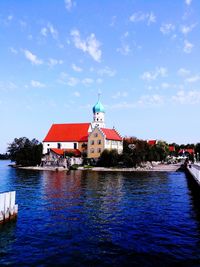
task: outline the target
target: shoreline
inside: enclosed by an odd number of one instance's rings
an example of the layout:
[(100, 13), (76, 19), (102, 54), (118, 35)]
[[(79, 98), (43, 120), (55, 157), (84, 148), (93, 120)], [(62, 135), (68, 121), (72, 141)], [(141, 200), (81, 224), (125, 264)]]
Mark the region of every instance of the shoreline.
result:
[[(181, 166), (181, 164), (159, 164), (150, 168), (151, 167), (147, 167), (127, 168), (114, 168), (98, 167), (86, 168), (82, 167), (78, 167), (77, 171), (78, 170), (87, 171), (102, 171), (121, 172), (176, 172)], [(55, 172), (64, 171), (70, 171), (69, 169), (62, 167), (47, 167), (35, 166), (23, 167), (11, 166), (14, 168), (27, 170), (46, 171), (57, 171)]]

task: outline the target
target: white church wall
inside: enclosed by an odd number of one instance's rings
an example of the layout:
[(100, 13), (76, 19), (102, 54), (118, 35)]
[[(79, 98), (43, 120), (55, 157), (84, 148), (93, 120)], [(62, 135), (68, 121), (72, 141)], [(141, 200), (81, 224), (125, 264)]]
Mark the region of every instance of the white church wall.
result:
[[(43, 154), (45, 154), (49, 151), (47, 150), (53, 148), (68, 149), (74, 149), (74, 144), (76, 144), (76, 148), (78, 149), (78, 142), (43, 142)], [(58, 144), (60, 144), (60, 148), (59, 146)]]

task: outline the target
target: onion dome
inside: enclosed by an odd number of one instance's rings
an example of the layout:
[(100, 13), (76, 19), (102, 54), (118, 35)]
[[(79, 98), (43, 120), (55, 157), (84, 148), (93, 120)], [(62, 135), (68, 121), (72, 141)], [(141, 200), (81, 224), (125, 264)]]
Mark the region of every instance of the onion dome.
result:
[(105, 108), (104, 107), (99, 100), (98, 101), (93, 108), (93, 113), (95, 113), (100, 112), (105, 113)]

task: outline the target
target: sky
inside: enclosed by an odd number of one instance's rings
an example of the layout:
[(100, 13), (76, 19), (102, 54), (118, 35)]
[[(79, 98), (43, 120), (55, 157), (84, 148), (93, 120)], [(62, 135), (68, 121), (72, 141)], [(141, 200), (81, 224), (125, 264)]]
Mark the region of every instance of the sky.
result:
[(91, 122), (93, 117), (92, 108), (97, 101), (99, 91), (101, 94), (101, 101), (106, 110), (105, 119), (107, 128), (115, 126), (122, 136), (134, 136), (141, 139), (155, 139), (164, 140), (170, 143), (195, 143), (200, 142), (200, 42), (200, 0), (171, 0), (167, 1), (151, 0), (52, 0), (30, 1), (24, 0), (0, 0), (0, 119), (1, 123), (0, 138), (0, 153), (6, 152), (7, 146), (16, 138), (24, 136), (42, 141), (47, 133), (52, 123)]

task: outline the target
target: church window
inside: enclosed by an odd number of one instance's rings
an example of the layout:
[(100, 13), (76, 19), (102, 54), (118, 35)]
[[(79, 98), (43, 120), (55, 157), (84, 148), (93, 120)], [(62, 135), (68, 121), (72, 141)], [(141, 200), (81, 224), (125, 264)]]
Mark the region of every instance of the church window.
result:
[(98, 153), (101, 153), (101, 148), (98, 148)]
[(98, 140), (98, 144), (101, 144), (101, 140)]
[[(95, 132), (94, 137), (98, 137), (98, 133), (96, 133)], [(98, 125), (97, 124), (97, 126), (98, 126)]]

